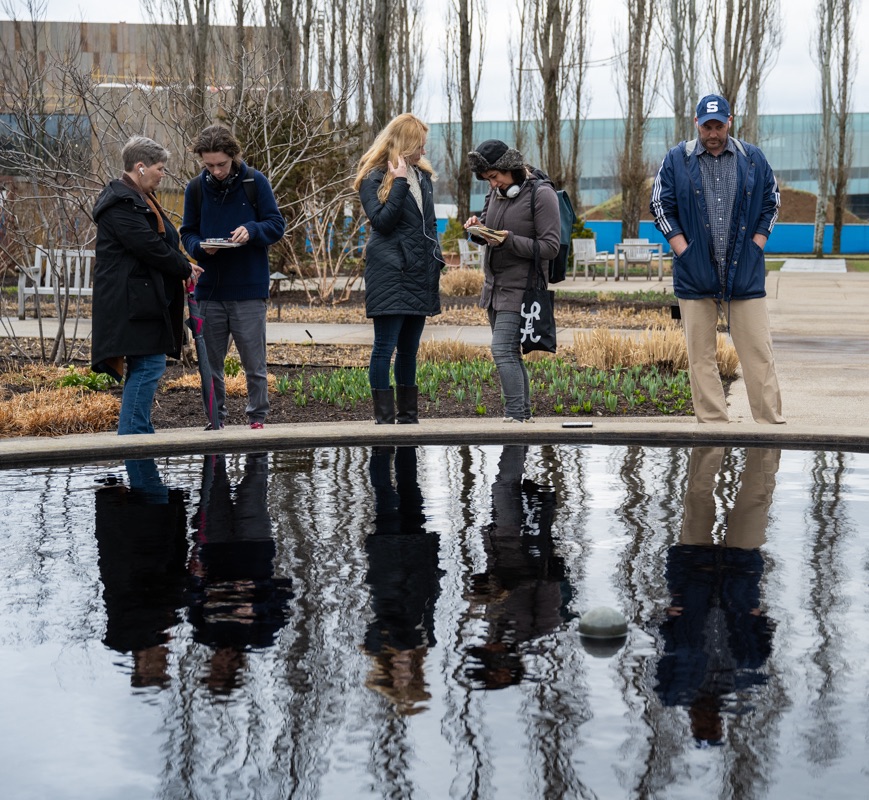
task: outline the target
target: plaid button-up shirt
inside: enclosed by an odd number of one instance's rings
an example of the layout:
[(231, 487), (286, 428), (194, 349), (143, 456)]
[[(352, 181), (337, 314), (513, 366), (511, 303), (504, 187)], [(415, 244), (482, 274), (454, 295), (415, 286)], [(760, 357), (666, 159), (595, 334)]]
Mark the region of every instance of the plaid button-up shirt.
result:
[(732, 215), (736, 198), (737, 186), (737, 154), (732, 138), (728, 136), (725, 148), (717, 157), (710, 154), (698, 139), (698, 158), (715, 257), (722, 287), (725, 285), (728, 243)]

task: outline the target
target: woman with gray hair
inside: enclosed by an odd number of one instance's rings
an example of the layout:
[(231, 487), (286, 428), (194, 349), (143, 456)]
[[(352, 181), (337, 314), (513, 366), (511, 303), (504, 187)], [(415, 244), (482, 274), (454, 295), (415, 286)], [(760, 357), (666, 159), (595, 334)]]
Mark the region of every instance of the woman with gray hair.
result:
[(202, 269), (190, 263), (180, 250), (178, 233), (157, 200), (155, 192), (164, 175), (169, 152), (158, 143), (144, 136), (133, 136), (122, 149), (124, 173), (106, 185), (95, 203), (93, 217), (97, 225), (96, 254), (94, 273), (92, 344), (92, 369), (121, 380), (126, 362), (123, 396), (117, 434), (153, 433), (151, 408), (159, 379), (165, 370), (167, 354), (177, 358), (181, 348), (185, 280), (197, 278)]
[[(483, 260), (485, 279), (479, 305), (487, 311), (493, 334), (491, 349), (501, 383), (505, 407), (504, 422), (532, 422), (529, 377), (522, 357), (521, 344), (523, 322), (520, 310), (530, 271), (535, 268), (535, 247), (542, 263), (553, 259), (560, 250), (560, 219), (557, 195), (549, 182), (537, 179), (519, 151), (498, 140), (486, 140), (468, 155), (469, 166), (478, 179), (488, 181), (490, 188), (479, 216), (472, 214), (463, 227), (483, 225), (499, 233), (498, 237), (472, 236), (473, 241), (485, 246)], [(538, 185), (532, 201), (532, 187), (536, 180)]]

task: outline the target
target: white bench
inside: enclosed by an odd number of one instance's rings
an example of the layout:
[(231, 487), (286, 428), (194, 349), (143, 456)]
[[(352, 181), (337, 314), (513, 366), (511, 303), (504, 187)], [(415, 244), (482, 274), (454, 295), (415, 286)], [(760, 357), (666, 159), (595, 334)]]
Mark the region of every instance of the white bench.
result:
[(459, 264), (460, 268), (480, 268), (481, 248), (475, 243), (469, 242), (468, 240), (459, 238), (457, 243), (459, 250)]
[(48, 251), (38, 247), (35, 252), (33, 266), (20, 268), (18, 291), (18, 317), (23, 320), (25, 316), (25, 300), (28, 295), (33, 296), (37, 303), (40, 296), (52, 296), (58, 304), (68, 286), (70, 297), (92, 296), (93, 292), (92, 281), (92, 267), (96, 251), (73, 248), (58, 248)]

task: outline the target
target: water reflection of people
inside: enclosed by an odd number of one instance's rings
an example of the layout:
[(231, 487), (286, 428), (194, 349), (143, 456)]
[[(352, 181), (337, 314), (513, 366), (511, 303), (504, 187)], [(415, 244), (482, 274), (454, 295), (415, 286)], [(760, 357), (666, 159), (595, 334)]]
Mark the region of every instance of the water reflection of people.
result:
[(761, 610), (760, 583), (765, 566), (762, 552), (780, 455), (779, 449), (747, 449), (738, 492), (726, 518), (723, 537), (714, 536), (716, 517), (715, 490), (725, 457), (724, 447), (696, 447), (691, 452), (680, 542), (669, 549), (667, 559), (667, 581), (672, 600), (661, 630), (665, 652), (658, 665), (656, 690), (665, 706), (678, 705), (688, 707), (692, 732), (699, 745), (720, 744), (725, 733), (722, 714), (733, 694), (766, 683), (767, 675), (761, 670), (770, 653), (774, 625)]
[(243, 478), (233, 487), (227, 472), (226, 457), (222, 455), (205, 455), (199, 509), (193, 521), (195, 544), (191, 561), (192, 584), (190, 618), (195, 630), (194, 640), (214, 647), (205, 683), (216, 693), (226, 693), (235, 688), (248, 649), (270, 647), (286, 620), (286, 604), (292, 596), (290, 579), (274, 578), (275, 543), (273, 539), (267, 501), (268, 483), (268, 455), (263, 453), (245, 455)]
[(154, 459), (126, 461), (129, 487), (119, 483), (107, 485), (96, 492), (95, 531), (107, 621), (103, 644), (117, 652), (133, 654), (131, 684), (135, 687), (165, 687), (168, 683), (168, 630), (178, 622), (178, 609), (184, 605), (187, 551), (185, 502), (183, 491), (164, 486)]
[(469, 649), (474, 664), (468, 669), (468, 675), (479, 688), (496, 689), (520, 683), (525, 673), (521, 655), (521, 646), (553, 631), (566, 620), (570, 591), (563, 560), (556, 552), (551, 533), (556, 501), (554, 490), (523, 478), (527, 446), (509, 445), (503, 447), (497, 476), (492, 488), (492, 521), (483, 533), (487, 564), (486, 572), (473, 575), (469, 597), (472, 613), (487, 620), (486, 641)]
[[(370, 587), (370, 601), (373, 618), (366, 632), (365, 651), (373, 657), (367, 685), (389, 698), (400, 713), (409, 714), (424, 710), (424, 704), (429, 698), (423, 670), (426, 653), (435, 643), (434, 628), (434, 612), (443, 573), (439, 568), (439, 540), (436, 534), (426, 531), (422, 496), (417, 477), (417, 452), (415, 447), (374, 447), (369, 464), (369, 475), (374, 495), (375, 517), (374, 532), (367, 537), (365, 544), (369, 567), (366, 579)], [(395, 483), (392, 477), (394, 451)]]

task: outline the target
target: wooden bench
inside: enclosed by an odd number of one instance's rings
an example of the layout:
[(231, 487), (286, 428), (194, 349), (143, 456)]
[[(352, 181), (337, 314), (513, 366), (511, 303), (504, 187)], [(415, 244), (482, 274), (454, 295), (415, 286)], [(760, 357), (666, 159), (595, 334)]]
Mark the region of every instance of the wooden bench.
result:
[(52, 296), (58, 304), (68, 286), (70, 297), (92, 296), (93, 292), (92, 282), (93, 274), (92, 268), (96, 251), (73, 248), (59, 248), (49, 251), (38, 247), (35, 252), (33, 267), (20, 269), (18, 289), (18, 317), (23, 320), (25, 316), (25, 298), (32, 295), (37, 303), (40, 296)]

